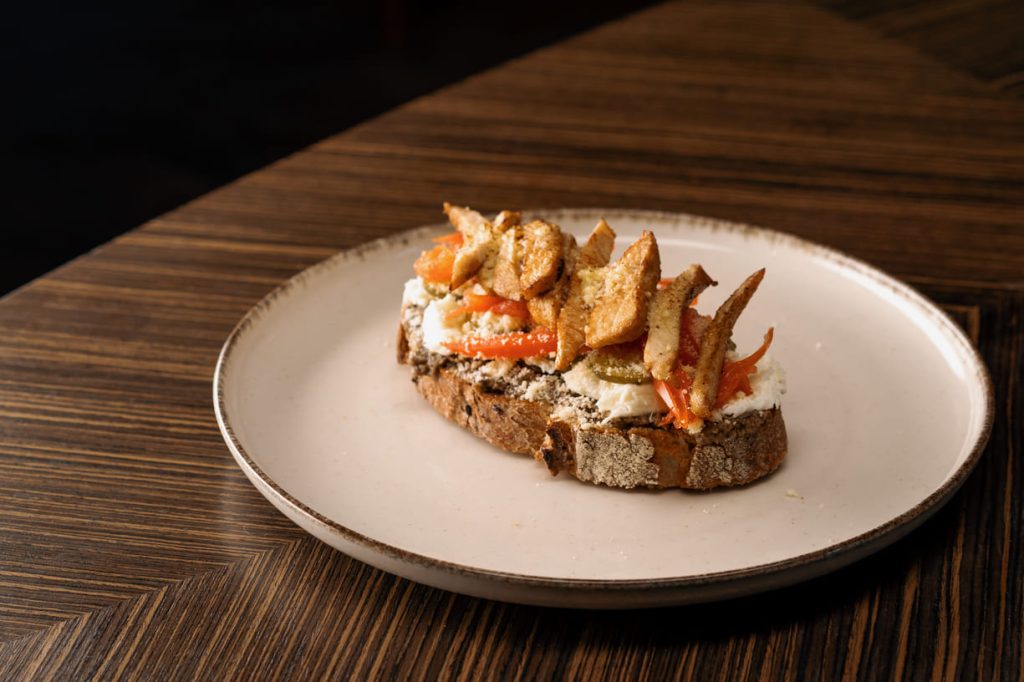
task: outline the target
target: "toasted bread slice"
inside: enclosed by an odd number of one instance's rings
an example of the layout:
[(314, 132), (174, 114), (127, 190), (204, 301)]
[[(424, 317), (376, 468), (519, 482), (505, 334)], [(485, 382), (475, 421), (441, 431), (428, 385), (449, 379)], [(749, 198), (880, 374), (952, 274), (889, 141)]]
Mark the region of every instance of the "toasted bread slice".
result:
[(781, 409), (759, 410), (709, 423), (700, 433), (694, 434), (669, 427), (645, 426), (584, 425), (560, 419), (558, 405), (542, 400), (527, 400), (466, 379), (457, 366), (467, 360), (447, 360), (450, 364), (432, 367), (409, 352), (405, 334), (400, 331), (399, 360), (413, 366), (415, 387), (437, 412), (497, 447), (510, 452), (531, 456), (543, 463), (553, 475), (564, 473), (586, 482), (621, 488), (677, 488), (701, 490), (746, 484), (770, 474), (783, 462), (788, 445)]

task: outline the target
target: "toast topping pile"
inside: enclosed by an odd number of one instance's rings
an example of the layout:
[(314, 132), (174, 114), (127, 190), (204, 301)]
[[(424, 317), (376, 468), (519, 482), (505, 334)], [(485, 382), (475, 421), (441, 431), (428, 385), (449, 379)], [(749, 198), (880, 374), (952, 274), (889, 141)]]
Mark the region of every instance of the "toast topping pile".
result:
[(611, 261), (616, 232), (602, 219), (582, 245), (550, 221), (524, 220), (518, 211), (502, 211), (492, 221), (472, 209), (444, 204), (444, 210), (456, 232), (437, 239), (435, 247), (422, 253), (413, 266), (418, 277), (406, 286), (405, 304), (416, 308), (416, 323), (426, 349), (442, 356), (463, 356), (479, 367), (481, 359), (506, 368), (518, 363), (561, 379), (570, 392), (594, 398), (606, 418), (635, 417), (639, 409), (658, 424), (698, 433), (706, 421), (765, 403), (752, 398), (762, 385), (776, 397), (782, 389), (781, 371), (768, 358), (758, 367), (772, 341), (774, 331), (770, 327), (757, 351), (741, 359), (730, 340), (735, 323), (764, 278), (764, 269), (751, 274), (710, 317), (699, 313), (694, 306), (700, 293), (718, 283), (697, 263), (673, 277), (663, 279), (657, 240), (646, 230), (617, 260)]

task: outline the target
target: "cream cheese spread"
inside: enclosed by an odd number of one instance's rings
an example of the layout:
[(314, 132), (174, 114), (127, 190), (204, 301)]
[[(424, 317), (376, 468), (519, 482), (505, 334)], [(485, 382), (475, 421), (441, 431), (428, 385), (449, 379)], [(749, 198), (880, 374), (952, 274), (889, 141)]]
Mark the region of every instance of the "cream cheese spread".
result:
[(561, 376), (571, 391), (595, 399), (599, 410), (606, 412), (608, 419), (647, 415), (664, 411), (651, 384), (622, 384), (606, 381), (599, 378), (592, 372), (586, 361), (581, 361)]

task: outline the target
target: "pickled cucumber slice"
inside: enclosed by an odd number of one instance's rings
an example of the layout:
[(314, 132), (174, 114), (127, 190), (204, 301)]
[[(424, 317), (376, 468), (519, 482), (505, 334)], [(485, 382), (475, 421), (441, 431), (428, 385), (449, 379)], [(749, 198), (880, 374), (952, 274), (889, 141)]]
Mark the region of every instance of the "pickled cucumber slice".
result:
[(614, 383), (625, 384), (643, 384), (651, 381), (651, 376), (643, 362), (642, 351), (638, 349), (636, 353), (623, 354), (607, 352), (602, 349), (591, 352), (588, 362), (590, 370), (600, 379)]

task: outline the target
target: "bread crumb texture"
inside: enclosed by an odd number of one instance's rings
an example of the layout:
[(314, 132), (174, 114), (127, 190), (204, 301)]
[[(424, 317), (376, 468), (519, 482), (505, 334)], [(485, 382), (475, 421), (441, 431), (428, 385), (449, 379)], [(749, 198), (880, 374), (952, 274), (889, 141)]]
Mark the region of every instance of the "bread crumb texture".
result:
[(708, 488), (717, 485), (728, 485), (745, 482), (754, 477), (754, 470), (746, 460), (729, 456), (725, 448), (717, 445), (706, 445), (695, 448), (686, 482), (690, 486), (696, 488)]
[(595, 429), (582, 429), (577, 431), (575, 444), (576, 476), (581, 480), (624, 488), (632, 488), (640, 486), (656, 486), (658, 482), (658, 467), (652, 462), (655, 451), (653, 444), (647, 439), (637, 435), (606, 432)]

